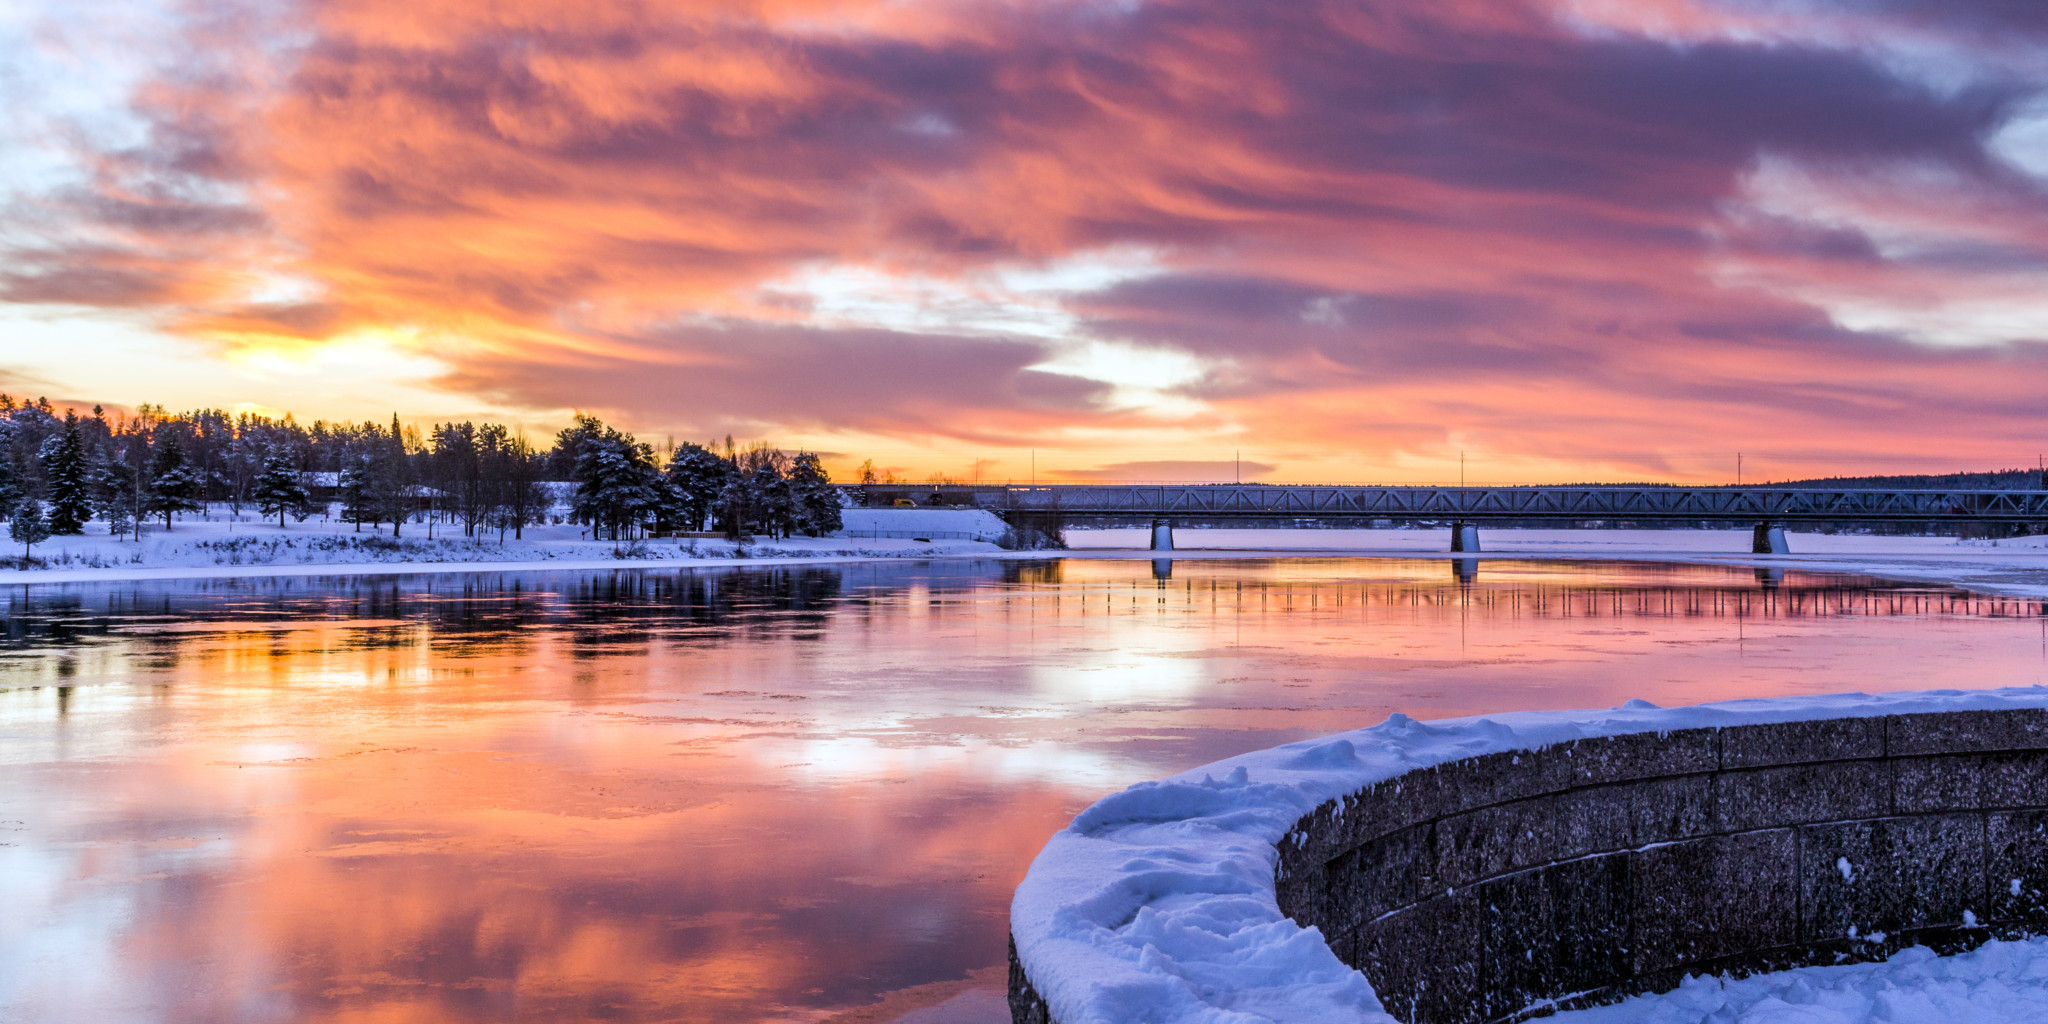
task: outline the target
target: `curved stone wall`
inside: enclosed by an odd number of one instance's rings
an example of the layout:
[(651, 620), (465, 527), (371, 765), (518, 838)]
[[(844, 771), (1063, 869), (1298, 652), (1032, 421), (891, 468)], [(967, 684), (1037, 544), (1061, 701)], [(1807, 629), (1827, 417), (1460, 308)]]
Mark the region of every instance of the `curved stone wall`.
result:
[[(1277, 846), (1276, 897), (1284, 915), (1321, 932), (1339, 958), (1365, 974), (1390, 1015), (1409, 1024), (1512, 1021), (1673, 987), (1688, 973), (1742, 973), (1879, 958), (1914, 942), (1954, 953), (1987, 939), (2048, 932), (2048, 708), (2021, 707), (1819, 719), (1607, 736), (1456, 760), (1407, 772), (1316, 807)], [(1017, 1024), (1056, 1024), (1018, 962), (1012, 945), (1010, 1002)]]
[(1317, 808), (1280, 847), (1277, 900), (1288, 917), (1321, 931), (1341, 960), (1363, 971), (1392, 1015), (1411, 1024), (1507, 1021), (1674, 987), (1686, 974), (1743, 973), (1878, 958), (1915, 942), (1954, 952), (1993, 937), (2032, 933), (2048, 923), (2048, 711), (2029, 709), (1838, 719), (1615, 736), (1453, 762), (1404, 775)]

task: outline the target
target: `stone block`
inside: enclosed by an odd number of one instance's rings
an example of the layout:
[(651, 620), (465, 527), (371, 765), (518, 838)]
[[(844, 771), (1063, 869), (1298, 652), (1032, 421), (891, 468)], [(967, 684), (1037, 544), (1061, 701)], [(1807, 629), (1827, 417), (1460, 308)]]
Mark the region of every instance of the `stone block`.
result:
[(1820, 822), (1856, 820), (1885, 816), (1890, 812), (1890, 781), (1888, 768), (1881, 762), (1841, 762), (1725, 772), (1715, 778), (1716, 822), (1718, 831), (1734, 832)]
[(1331, 919), (1346, 928), (1439, 894), (1443, 887), (1437, 878), (1436, 825), (1423, 824), (1373, 840), (1330, 865), (1331, 897), (1337, 907)]
[(1986, 903), (1989, 920), (2001, 922), (2031, 922), (2037, 927), (2048, 924), (2048, 810), (1992, 812), (1986, 815)]
[(1978, 755), (1941, 755), (1928, 757), (1897, 758), (1892, 762), (1894, 811), (1899, 814), (1933, 813), (1982, 808), (1980, 787), (1983, 771), (1983, 758)]
[(1983, 825), (1980, 815), (1963, 813), (1807, 826), (1798, 830), (1800, 838), (1802, 940), (1809, 943), (1873, 941), (1874, 936), (1896, 937), (1907, 930), (1961, 925), (1965, 910), (1983, 914)]
[(1352, 806), (1346, 811), (1347, 831), (1360, 841), (1443, 816), (1448, 812), (1439, 777), (1441, 769), (1432, 767), (1414, 770), (1378, 784), (1358, 794)]
[(1881, 758), (1886, 754), (1886, 733), (1883, 718), (1863, 718), (1859, 719), (1830, 719), (1733, 727), (1722, 730), (1720, 766), (1724, 768), (1745, 768), (1851, 759)]
[(1644, 780), (1630, 785), (1632, 841), (1636, 847), (1711, 834), (1717, 830), (1714, 776), (1693, 775), (1664, 779)]
[(2048, 709), (2027, 708), (1990, 711), (1963, 711), (1891, 716), (1887, 718), (1888, 750), (1894, 756), (1997, 751), (2048, 749)]
[(1403, 1021), (1442, 1024), (1480, 1020), (1481, 937), (1477, 902), (1468, 894), (1438, 897), (1412, 908), (1369, 922), (1357, 929), (1357, 968), (1368, 978), (1387, 1011)]
[(1324, 865), (1318, 864), (1312, 870), (1299, 867), (1286, 871), (1276, 873), (1275, 888), (1276, 902), (1283, 915), (1304, 926), (1326, 926), (1337, 908), (1333, 906), (1333, 896)]
[(1544, 871), (1531, 871), (1483, 882), (1471, 888), (1481, 927), (1481, 981), (1479, 1009), (1487, 1021), (1507, 1016), (1558, 990), (1554, 956), (1560, 938), (1555, 931), (1556, 901)]
[(1577, 789), (1560, 794), (1554, 799), (1555, 841), (1553, 852), (1556, 859), (1562, 860), (1594, 853), (1629, 849), (1637, 845), (1634, 839), (1635, 789), (1639, 784), (1621, 784)]
[(1983, 771), (1980, 795), (1983, 808), (2016, 809), (2048, 807), (2048, 751), (2019, 751), (1988, 754), (1982, 759)]
[(1476, 810), (1444, 818), (1435, 824), (1436, 881), (1447, 887), (1457, 887), (1553, 860), (1555, 819), (1553, 797), (1543, 797)]
[(1552, 964), (1556, 972), (1556, 984), (1549, 995), (1596, 990), (1619, 984), (1628, 974), (1630, 886), (1628, 871), (1631, 854), (1620, 853), (1560, 863), (1542, 870), (1553, 894), (1554, 915)]
[(1638, 779), (1715, 771), (1719, 767), (1718, 729), (1689, 729), (1665, 733), (1642, 733), (1582, 740), (1549, 748), (1558, 753), (1569, 767), (1574, 785), (1594, 785)]
[(1438, 772), (1438, 789), (1445, 815), (1561, 792), (1573, 783), (1572, 761), (1551, 749), (1488, 754), (1451, 763)]
[(1634, 941), (1630, 949), (1630, 973), (1643, 976), (1750, 951), (1788, 945), (1797, 940), (1799, 929), (1797, 838), (1789, 828), (1687, 840), (1629, 855), (1630, 922)]

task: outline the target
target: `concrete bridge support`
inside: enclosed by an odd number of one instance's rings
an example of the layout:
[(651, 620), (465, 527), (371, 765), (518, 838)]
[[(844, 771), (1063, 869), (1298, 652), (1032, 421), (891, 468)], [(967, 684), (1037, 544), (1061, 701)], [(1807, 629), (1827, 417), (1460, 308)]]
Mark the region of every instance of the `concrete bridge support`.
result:
[(1477, 527), (1474, 523), (1459, 522), (1452, 525), (1451, 551), (1455, 553), (1477, 553), (1481, 550)]
[(1150, 549), (1156, 551), (1170, 551), (1175, 550), (1171, 521), (1164, 519), (1155, 519), (1152, 524)]
[(1769, 522), (1759, 522), (1754, 526), (1752, 554), (1790, 554), (1783, 527)]

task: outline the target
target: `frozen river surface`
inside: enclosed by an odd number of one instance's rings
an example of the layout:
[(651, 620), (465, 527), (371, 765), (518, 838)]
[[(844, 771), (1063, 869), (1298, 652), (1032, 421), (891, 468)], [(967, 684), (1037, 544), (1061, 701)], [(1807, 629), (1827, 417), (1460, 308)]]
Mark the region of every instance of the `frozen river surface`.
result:
[(1426, 719), (1486, 712), (1836, 691), (2027, 685), (2048, 678), (2048, 624), (2040, 604), (1845, 576), (1610, 562), (1293, 559), (1165, 563), (1098, 561), (888, 563), (814, 567), (135, 582), (0, 590), (0, 1021), (758, 1021), (959, 1024), (1005, 1020), (1000, 994), (1009, 894), (1046, 837), (1104, 792), (1234, 753), (1376, 722), (1395, 710)]

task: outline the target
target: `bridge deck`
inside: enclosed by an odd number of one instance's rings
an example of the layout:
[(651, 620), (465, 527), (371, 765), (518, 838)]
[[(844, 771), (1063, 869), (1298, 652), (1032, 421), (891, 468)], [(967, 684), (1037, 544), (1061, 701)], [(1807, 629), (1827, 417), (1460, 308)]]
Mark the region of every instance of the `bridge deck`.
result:
[(1589, 486), (1462, 487), (1290, 485), (1122, 485), (944, 486), (870, 485), (863, 487), (871, 507), (907, 500), (926, 506), (935, 493), (943, 504), (977, 506), (998, 514), (1056, 513), (1071, 517), (1155, 517), (1196, 521), (1204, 519), (1585, 520), (1680, 520), (1730, 522), (1898, 521), (1971, 520), (1998, 522), (2048, 522), (2048, 491), (1819, 489), (1772, 487)]

